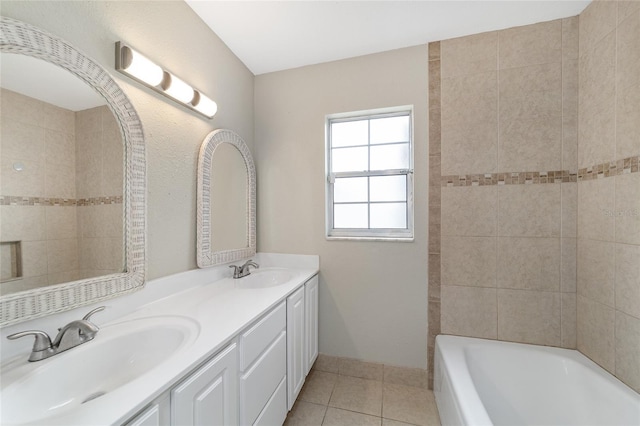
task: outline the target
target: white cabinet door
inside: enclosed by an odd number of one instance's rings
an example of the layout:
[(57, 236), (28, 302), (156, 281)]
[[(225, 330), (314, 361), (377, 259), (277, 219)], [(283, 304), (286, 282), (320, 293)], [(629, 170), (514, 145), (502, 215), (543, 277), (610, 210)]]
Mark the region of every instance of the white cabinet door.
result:
[(318, 355), (318, 299), (319, 295), (318, 290), (318, 276), (316, 275), (305, 283), (305, 329), (306, 363), (305, 374), (308, 374)]
[(300, 287), (298, 290), (287, 298), (287, 381), (288, 379), (287, 391), (288, 409), (291, 409), (304, 383), (306, 368), (305, 345), (305, 306), (304, 287)]
[(170, 403), (169, 394), (168, 392), (156, 400), (138, 414), (132, 419), (126, 423), (126, 426), (164, 426), (170, 424)]
[(232, 426), (238, 424), (237, 363), (237, 343), (233, 343), (171, 391), (172, 425), (186, 426), (199, 425), (209, 425)]

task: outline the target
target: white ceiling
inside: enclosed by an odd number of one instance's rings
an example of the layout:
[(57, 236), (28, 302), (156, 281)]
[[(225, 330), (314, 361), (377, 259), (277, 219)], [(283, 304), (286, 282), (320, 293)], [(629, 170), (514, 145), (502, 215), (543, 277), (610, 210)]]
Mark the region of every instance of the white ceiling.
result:
[(591, 0), (522, 0), (500, 1), (471, 0), (463, 1), (329, 1), (232, 1), (186, 0), (188, 4), (246, 65), (255, 75), (417, 45), (472, 34), (524, 25), (578, 15), (589, 4)]
[(83, 110), (107, 104), (104, 98), (76, 76), (57, 66), (43, 60), (19, 54), (0, 53), (0, 86), (4, 88), (74, 112)]

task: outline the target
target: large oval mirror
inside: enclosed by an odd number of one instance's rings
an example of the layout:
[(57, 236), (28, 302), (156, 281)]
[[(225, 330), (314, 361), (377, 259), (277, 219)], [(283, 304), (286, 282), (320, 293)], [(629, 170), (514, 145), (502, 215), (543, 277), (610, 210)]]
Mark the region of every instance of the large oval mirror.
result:
[(255, 168), (249, 149), (241, 137), (232, 131), (222, 129), (211, 132), (205, 139), (200, 150), (198, 169), (197, 263), (201, 268), (238, 260), (254, 255), (256, 251), (255, 200)]
[(128, 98), (104, 69), (63, 40), (33, 26), (1, 16), (0, 25), (1, 104), (0, 189), (0, 325), (7, 325), (96, 302), (136, 290), (144, 286), (145, 268), (145, 198), (146, 194), (145, 151), (141, 123)]

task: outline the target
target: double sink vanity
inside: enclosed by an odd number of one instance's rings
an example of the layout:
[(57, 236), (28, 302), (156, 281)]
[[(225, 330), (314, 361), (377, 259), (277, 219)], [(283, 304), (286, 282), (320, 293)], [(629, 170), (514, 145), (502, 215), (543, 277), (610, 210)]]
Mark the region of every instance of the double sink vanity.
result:
[[(277, 255), (258, 253), (253, 259), (261, 266), (243, 278), (233, 279), (227, 266), (185, 272), (148, 282), (146, 290), (105, 303), (106, 309), (90, 318), (100, 328), (93, 340), (41, 361), (28, 362), (29, 350), (22, 349), (2, 363), (1, 424), (84, 425), (88, 424), (173, 425), (217, 424), (222, 425), (281, 425), (298, 394), (317, 355), (318, 256)], [(30, 327), (61, 325), (67, 318), (80, 317), (90, 310), (90, 306), (48, 318), (31, 321)], [(2, 344), (4, 350), (15, 343), (4, 340)]]
[[(69, 236), (83, 252), (75, 262), (77, 270), (68, 271), (66, 283), (49, 276), (23, 276), (21, 245), (39, 239), (18, 231), (33, 228), (31, 222), (2, 224), (2, 244), (11, 248), (11, 271), (2, 270), (0, 301), (0, 425), (31, 425), (278, 425), (284, 422), (318, 353), (318, 256), (256, 253), (256, 173), (249, 148), (237, 133), (223, 129), (213, 130), (204, 139), (199, 153), (195, 229), (197, 234), (196, 261), (198, 268), (147, 282), (146, 155), (142, 123), (127, 96), (106, 69), (61, 38), (23, 22), (0, 16), (0, 51), (3, 65), (25, 57), (68, 71), (102, 98), (102, 109), (109, 110), (122, 139), (114, 142), (122, 151), (122, 164), (112, 165), (124, 182), (110, 194), (76, 194), (78, 199), (25, 198), (25, 194), (0, 194), (5, 210), (18, 220), (50, 201), (53, 211), (65, 204), (79, 219), (92, 212), (106, 218), (106, 210), (123, 214), (114, 221), (122, 227), (109, 227), (111, 241), (124, 243), (91, 260), (82, 255), (96, 251), (80, 234)], [(44, 100), (34, 97), (2, 86), (10, 98), (33, 104)], [(175, 270), (192, 269), (190, 265), (173, 265)], [(45, 108), (63, 108), (48, 100)], [(88, 229), (89, 234), (101, 235), (102, 229)], [(16, 171), (24, 169), (21, 163), (13, 164)], [(77, 117), (76, 112), (67, 110), (70, 117)], [(130, 90), (148, 90), (143, 85)], [(109, 269), (103, 266), (110, 256)]]

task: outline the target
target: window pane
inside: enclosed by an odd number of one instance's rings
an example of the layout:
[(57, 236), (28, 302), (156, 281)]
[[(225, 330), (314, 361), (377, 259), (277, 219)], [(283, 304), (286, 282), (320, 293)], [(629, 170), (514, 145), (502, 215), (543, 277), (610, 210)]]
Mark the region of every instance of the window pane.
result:
[(371, 152), (371, 157), (370, 170), (401, 169), (409, 169), (409, 143), (405, 144), (400, 144), (377, 146), (373, 146), (370, 148)]
[(368, 120), (362, 120), (360, 121), (354, 121), (331, 123), (331, 143), (332, 147), (352, 146), (361, 145), (368, 145)]
[(401, 175), (399, 176), (388, 176), (370, 177), (370, 201), (406, 201), (406, 175)]
[(334, 202), (364, 202), (368, 201), (368, 192), (367, 177), (359, 177), (357, 178), (336, 178), (334, 185)]
[(370, 212), (371, 228), (407, 228), (407, 224), (406, 203), (383, 203), (381, 204), (370, 204)]
[(334, 228), (368, 228), (368, 216), (367, 212), (368, 204), (334, 204)]
[(331, 168), (331, 172), (365, 171), (368, 170), (368, 147), (359, 147), (357, 148), (346, 148), (332, 149)]
[(409, 116), (400, 116), (398, 117), (394, 117), (375, 119), (371, 120), (370, 124), (371, 138), (370, 144), (390, 143), (395, 142), (409, 142)]

